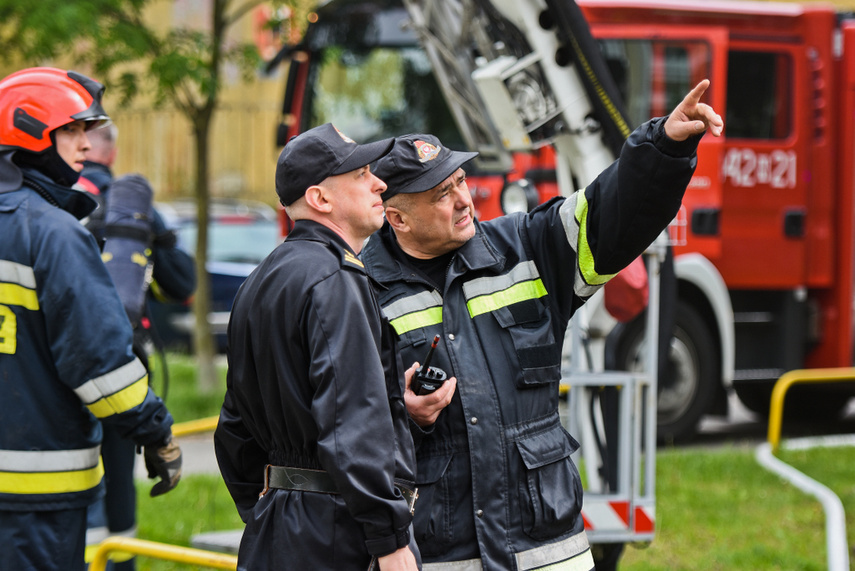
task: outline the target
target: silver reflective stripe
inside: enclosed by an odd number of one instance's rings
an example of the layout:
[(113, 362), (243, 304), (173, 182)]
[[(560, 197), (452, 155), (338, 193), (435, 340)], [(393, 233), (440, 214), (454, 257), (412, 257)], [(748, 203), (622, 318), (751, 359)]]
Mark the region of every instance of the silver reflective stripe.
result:
[(574, 251), (578, 252), (578, 245), (579, 223), (575, 217), (575, 212), (577, 204), (578, 195), (578, 191), (566, 199), (559, 209), (559, 213), (569, 244)]
[(418, 294), (400, 299), (383, 308), (383, 312), (388, 320), (392, 321), (402, 316), (433, 307), (441, 306), (443, 301), (441, 295), (435, 290), (428, 292), (422, 292)]
[(576, 219), (576, 210), (580, 191), (578, 191), (565, 200), (559, 210), (560, 217), (570, 246), (576, 252), (577, 258), (576, 266), (574, 274), (574, 293), (579, 297), (586, 299), (598, 291), (605, 283), (591, 284), (587, 282), (580, 268), (581, 261), (578, 241), (580, 232), (580, 221)]
[(468, 301), (479, 296), (486, 295), (505, 290), (518, 283), (533, 280), (540, 277), (539, 273), (533, 261), (527, 261), (519, 264), (510, 270), (508, 273), (496, 276), (480, 278), (465, 283), (462, 285), (465, 297)]
[(521, 571), (544, 568), (553, 571), (589, 571), (594, 569), (594, 563), (585, 531), (561, 541), (544, 545), (528, 550), (516, 553), (517, 568)]
[(433, 563), (423, 563), (423, 571), (482, 571), (483, 568), (480, 559), (473, 559), (460, 561)]
[(92, 468), (98, 465), (100, 454), (100, 446), (86, 449), (53, 451), (32, 451), (0, 450), (0, 472), (63, 472), (84, 470)]
[(131, 385), (146, 375), (147, 371), (138, 358), (134, 358), (134, 360), (102, 376), (92, 379), (77, 388), (75, 392), (84, 404), (91, 404), (106, 396), (111, 395)]
[(116, 536), (132, 538), (136, 538), (138, 534), (138, 529), (136, 525), (135, 525), (130, 528), (126, 530), (122, 531), (113, 531), (111, 535)]
[(86, 545), (90, 546), (99, 544), (110, 536), (110, 532), (108, 527), (105, 525), (103, 526), (87, 528), (85, 538)]
[(36, 289), (36, 282), (33, 270), (29, 267), (18, 263), (4, 260), (0, 260), (0, 282), (14, 283), (30, 289)]

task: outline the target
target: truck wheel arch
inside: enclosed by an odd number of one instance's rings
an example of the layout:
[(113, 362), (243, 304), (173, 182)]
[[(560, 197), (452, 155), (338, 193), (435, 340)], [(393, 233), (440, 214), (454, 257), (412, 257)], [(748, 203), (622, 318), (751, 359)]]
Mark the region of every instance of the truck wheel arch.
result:
[(706, 305), (707, 310), (699, 313), (708, 313), (714, 322), (720, 349), (720, 368), (723, 386), (730, 389), (733, 384), (735, 356), (735, 337), (733, 312), (729, 294), (723, 279), (713, 264), (702, 254), (690, 253), (675, 256), (674, 263), (675, 272), (678, 282), (678, 297), (693, 306)]

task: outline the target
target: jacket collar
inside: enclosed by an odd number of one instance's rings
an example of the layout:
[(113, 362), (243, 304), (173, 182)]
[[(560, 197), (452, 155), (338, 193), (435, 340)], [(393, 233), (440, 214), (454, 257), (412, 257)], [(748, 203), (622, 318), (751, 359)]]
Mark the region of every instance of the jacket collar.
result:
[(299, 220), (295, 221), (293, 229), (288, 234), (286, 241), (309, 241), (318, 242), (326, 245), (338, 253), (341, 259), (342, 266), (357, 269), (364, 272), (365, 271), (363, 262), (358, 258), (344, 239), (331, 229), (317, 222), (309, 220)]
[[(371, 236), (363, 250), (361, 256), (366, 266), (366, 270), (372, 278), (381, 283), (386, 283), (400, 280), (411, 281), (413, 274), (392, 252), (400, 249), (391, 226), (385, 222), (383, 227)], [(456, 251), (451, 267), (448, 278), (452, 279), (469, 271), (493, 267), (500, 268), (504, 265), (505, 259), (493, 246), (482, 231), (480, 222), (475, 220), (475, 235)]]
[(12, 156), (15, 151), (5, 151), (0, 154), (0, 193), (8, 192), (20, 189), (23, 178), (20, 168), (12, 162)]
[[(58, 184), (39, 170), (24, 166), (20, 171), (25, 179), (23, 184), (41, 196), (47, 201), (75, 216), (79, 220), (84, 218), (97, 208), (97, 202), (87, 192)], [(47, 195), (43, 194), (39, 189), (43, 190)]]

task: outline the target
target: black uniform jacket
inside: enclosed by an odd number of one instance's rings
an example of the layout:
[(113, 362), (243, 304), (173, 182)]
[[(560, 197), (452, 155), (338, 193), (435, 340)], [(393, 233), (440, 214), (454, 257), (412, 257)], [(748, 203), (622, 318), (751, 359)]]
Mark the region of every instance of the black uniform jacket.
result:
[[(223, 477), (247, 526), (240, 549), (240, 568), (256, 569), (281, 568), (322, 569), (366, 569), (371, 555), (384, 555), (409, 544), (410, 512), (395, 482), (413, 486), (415, 458), (403, 397), (403, 369), (397, 356), (393, 332), (381, 313), (362, 264), (338, 235), (317, 222), (299, 221), (284, 243), (271, 253), (248, 278), (236, 296), (228, 331), (228, 387), (215, 438), (216, 454)], [(264, 465), (269, 464), (327, 470), (339, 491), (339, 495), (276, 489), (261, 496)]]
[(581, 516), (582, 494), (580, 476), (570, 456), (579, 446), (561, 425), (558, 409), (562, 349), (567, 325), (573, 313), (617, 272), (638, 256), (674, 218), (695, 168), (698, 137), (680, 143), (666, 138), (662, 118), (643, 124), (628, 139), (619, 158), (583, 191), (547, 202), (529, 213), (505, 216), (476, 225), (475, 236), (454, 252), (442, 284), (434, 284), (403, 258), (388, 225), (370, 238), (361, 255), (371, 276), (379, 283), (378, 300), (399, 337), (398, 344), (405, 363), (423, 359), (433, 335), (443, 336), (431, 363), (458, 379), (452, 402), (426, 431), (413, 425), (417, 447), (419, 499), (413, 528), (427, 569), (521, 571), (534, 569), (587, 570), (593, 566)]

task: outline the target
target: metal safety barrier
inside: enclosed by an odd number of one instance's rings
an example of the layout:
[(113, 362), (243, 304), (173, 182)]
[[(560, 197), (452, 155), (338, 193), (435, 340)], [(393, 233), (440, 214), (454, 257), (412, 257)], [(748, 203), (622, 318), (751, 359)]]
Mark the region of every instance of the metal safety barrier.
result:
[(775, 457), (774, 453), (779, 449), (784, 401), (787, 392), (793, 385), (801, 383), (855, 382), (855, 367), (844, 368), (804, 369), (790, 371), (781, 376), (775, 384), (771, 397), (767, 442), (757, 448), (756, 457), (759, 463), (771, 471), (786, 479), (802, 491), (815, 497), (822, 504), (825, 514), (828, 571), (849, 571), (849, 547), (846, 534), (846, 522), (843, 504), (833, 491)]
[(771, 398), (768, 432), (767, 438), (773, 453), (777, 452), (779, 446), (783, 412), (784, 400), (786, 393), (794, 384), (804, 383), (855, 382), (855, 367), (843, 367), (840, 368), (800, 369), (790, 371), (781, 376), (774, 386)]
[(236, 571), (237, 567), (237, 556), (229, 555), (185, 547), (126, 537), (113, 536), (104, 540), (98, 547), (89, 568), (92, 571), (104, 571), (111, 553), (122, 552), (186, 564), (203, 566), (210, 568)]
[(173, 436), (177, 437), (204, 432), (211, 432), (216, 429), (218, 422), (218, 415), (210, 417), (174, 424), (172, 428)]

